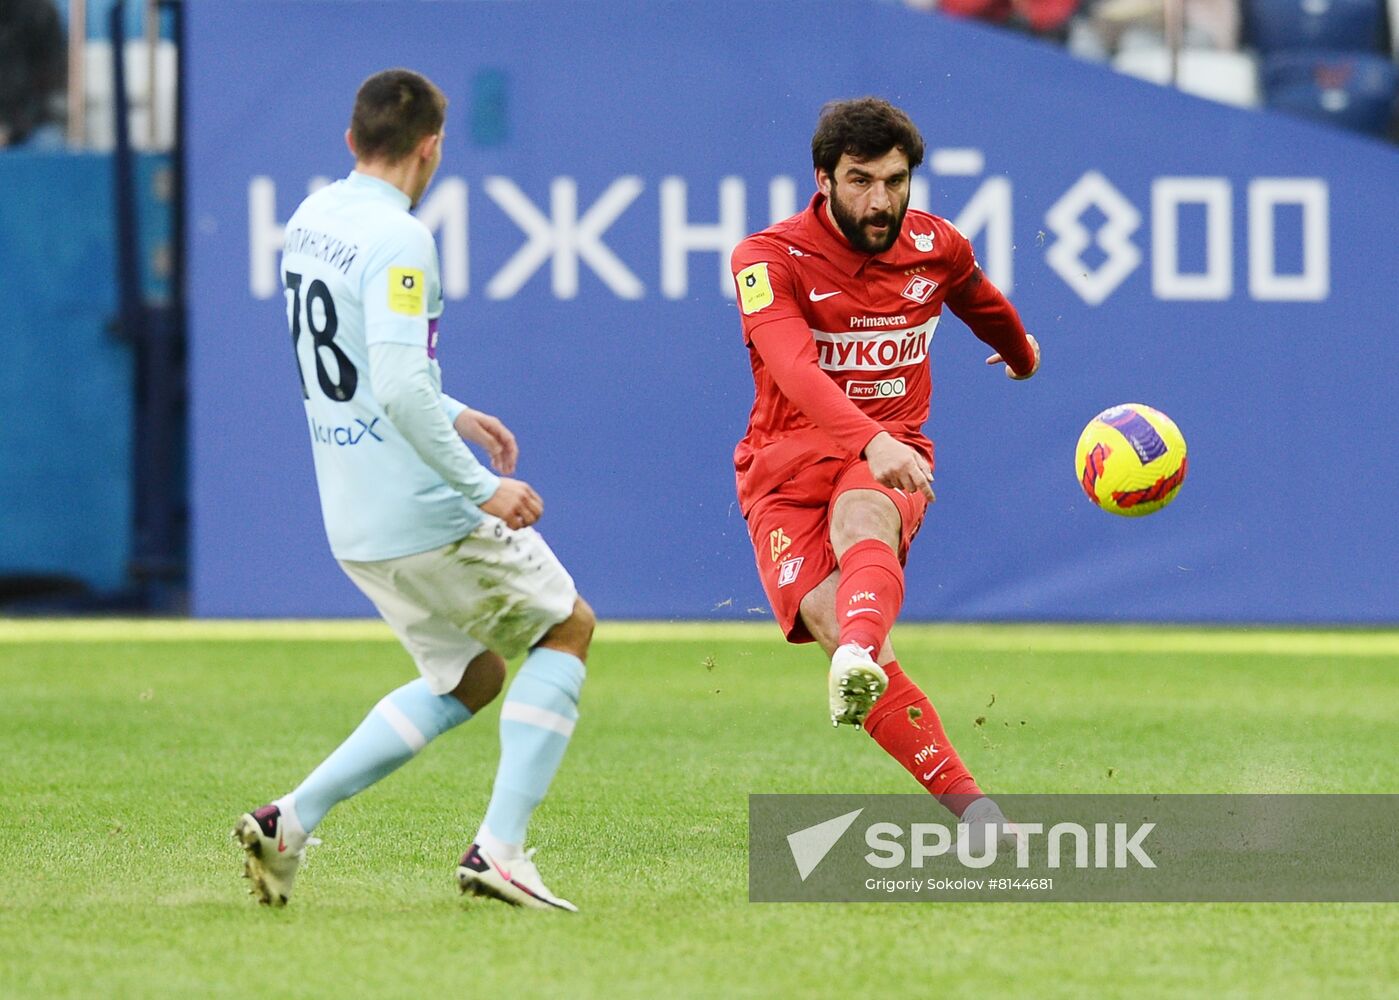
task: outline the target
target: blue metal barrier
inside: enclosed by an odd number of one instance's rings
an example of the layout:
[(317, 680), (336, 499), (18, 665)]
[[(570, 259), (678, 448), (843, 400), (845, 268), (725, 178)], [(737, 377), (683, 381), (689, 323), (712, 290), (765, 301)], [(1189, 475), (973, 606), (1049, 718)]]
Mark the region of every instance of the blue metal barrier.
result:
[[(124, 587), (131, 551), (133, 377), (131, 347), (112, 336), (116, 305), (111, 157), (79, 154), (11, 152), (0, 154), (0, 274), (4, 275), (5, 306), (0, 311), (0, 590), (5, 578), (59, 579), (101, 593)], [(161, 295), (165, 281), (153, 265), (163, 228), (166, 158), (146, 157), (137, 162), (136, 181), (143, 216), (153, 222), (142, 280), (148, 294)]]

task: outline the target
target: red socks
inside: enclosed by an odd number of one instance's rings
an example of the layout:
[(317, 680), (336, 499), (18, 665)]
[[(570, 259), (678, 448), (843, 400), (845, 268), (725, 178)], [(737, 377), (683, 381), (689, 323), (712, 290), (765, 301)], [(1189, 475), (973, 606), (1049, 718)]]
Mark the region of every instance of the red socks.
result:
[(846, 550), (839, 560), (840, 574), (836, 598), (836, 608), (840, 629), (839, 640), (841, 644), (854, 643), (867, 648), (876, 659), (900, 610), (904, 594), (903, 570), (893, 549), (883, 541), (868, 539), (856, 543)]
[[(905, 675), (896, 661), (883, 665), (889, 680), (888, 688), (868, 715), (863, 725), (873, 739), (958, 818), (971, 802), (983, 794), (950, 743), (937, 714), (924, 692)], [(840, 574), (836, 598), (840, 644), (854, 643), (870, 649), (876, 659), (900, 610), (904, 594), (903, 570), (893, 549), (883, 541), (867, 539), (850, 546), (839, 560)]]
[(906, 769), (947, 808), (959, 817), (970, 803), (983, 794), (950, 743), (936, 712), (923, 691), (907, 677), (895, 661), (884, 665), (889, 681), (887, 691), (876, 703), (864, 722), (865, 729), (878, 744)]

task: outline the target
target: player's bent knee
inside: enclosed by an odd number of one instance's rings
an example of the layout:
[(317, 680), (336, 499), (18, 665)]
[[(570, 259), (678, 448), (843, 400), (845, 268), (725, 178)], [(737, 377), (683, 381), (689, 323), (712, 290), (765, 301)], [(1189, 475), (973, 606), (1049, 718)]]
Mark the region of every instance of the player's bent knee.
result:
[(572, 616), (556, 628), (566, 629), (570, 634), (580, 640), (585, 650), (589, 644), (596, 626), (596, 616), (590, 605), (580, 597), (576, 596)]
[(808, 632), (829, 655), (838, 643), (839, 626), (836, 620), (834, 602), (839, 579), (839, 572), (832, 572), (803, 597), (799, 605), (799, 615)]
[(495, 700), (503, 688), (507, 670), (505, 661), (498, 653), (488, 650), (479, 654), (469, 662), (461, 680), (451, 694), (474, 714)]
[(537, 645), (560, 650), (585, 660), (596, 624), (596, 618), (592, 608), (581, 597), (576, 597), (571, 616), (548, 630)]
[(833, 621), (827, 616), (812, 614), (808, 614), (803, 611), (802, 616), (802, 621), (810, 634), (822, 648), (831, 653), (838, 644), (838, 629)]
[(810, 606), (804, 601), (800, 610), (802, 621), (812, 637), (828, 654), (832, 653), (839, 643), (839, 630), (834, 618), (833, 612), (817, 606), (815, 602)]
[(596, 625), (596, 616), (590, 605), (580, 597), (576, 597), (573, 618), (577, 620), (579, 628), (585, 630), (590, 640)]
[(851, 546), (862, 540), (875, 539), (887, 542), (892, 548), (898, 545), (901, 522), (897, 509), (889, 499), (880, 494), (871, 493), (864, 496), (846, 495), (841, 498), (832, 513), (831, 528), (832, 545), (838, 558)]
[(486, 705), (500, 694), (504, 687), (507, 674), (507, 665), (501, 656), (492, 653), (490, 661), (481, 667), (479, 681), (481, 693)]

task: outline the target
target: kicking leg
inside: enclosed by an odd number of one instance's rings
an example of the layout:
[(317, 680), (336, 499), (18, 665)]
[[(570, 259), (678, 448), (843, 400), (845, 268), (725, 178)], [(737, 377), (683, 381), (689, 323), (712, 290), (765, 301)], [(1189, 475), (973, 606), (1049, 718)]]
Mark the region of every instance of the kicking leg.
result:
[(895, 549), (900, 543), (901, 517), (898, 509), (886, 494), (866, 489), (852, 489), (839, 494), (830, 508), (830, 541), (838, 566), (833, 609), (838, 642), (832, 654), (828, 685), (832, 724), (860, 725), (888, 686), (888, 676), (876, 660), (902, 603), (904, 577)]
[(875, 657), (882, 648), (901, 608), (904, 592), (903, 569), (897, 554), (901, 539), (901, 515), (889, 496), (872, 490), (854, 489), (840, 494), (832, 505), (830, 538), (840, 568), (835, 603), (840, 645), (856, 645)]
[[(895, 552), (899, 533), (898, 511), (887, 497), (874, 491), (853, 490), (841, 495), (833, 507), (832, 540), (841, 569), (822, 582), (802, 601), (801, 615), (809, 631), (833, 658), (833, 674), (837, 656), (851, 642), (859, 645), (861, 653), (878, 642), (876, 661), (887, 680), (881, 694), (861, 718), (861, 724), (880, 746), (953, 813), (961, 817), (970, 804), (983, 795), (953, 747), (929, 698), (900, 668), (887, 632), (897, 615), (903, 595), (903, 573)], [(832, 693), (833, 718), (837, 707), (834, 687)]]

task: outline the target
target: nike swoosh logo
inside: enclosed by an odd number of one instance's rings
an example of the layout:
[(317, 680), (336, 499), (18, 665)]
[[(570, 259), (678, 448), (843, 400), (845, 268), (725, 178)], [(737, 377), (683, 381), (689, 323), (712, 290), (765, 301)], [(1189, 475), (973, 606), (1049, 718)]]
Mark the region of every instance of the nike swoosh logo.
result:
[(278, 846), (277, 849), (279, 853), (283, 853), (287, 850), (283, 833), (279, 830)]
[(818, 294), (813, 287), (809, 293), (809, 297), (812, 302), (818, 302), (840, 294), (840, 290)]
[(930, 781), (948, 762), (951, 758), (945, 758), (936, 768), (921, 777), (923, 781)]
[(879, 610), (875, 608), (863, 608), (846, 612), (846, 618), (853, 617), (860, 614), (868, 613), (879, 614)]
[(494, 859), (491, 859), (491, 865), (504, 880), (508, 882), (513, 882), (509, 871), (500, 867), (495, 861)]

